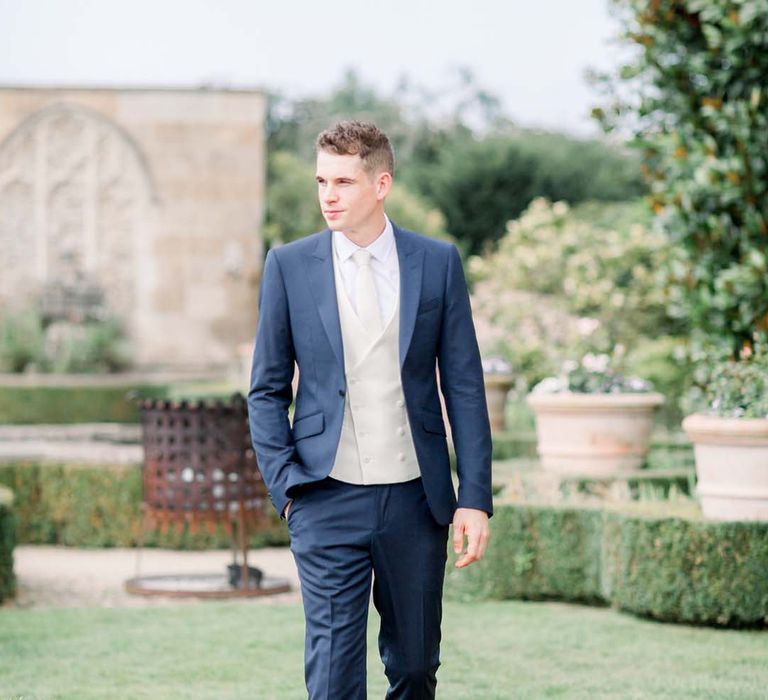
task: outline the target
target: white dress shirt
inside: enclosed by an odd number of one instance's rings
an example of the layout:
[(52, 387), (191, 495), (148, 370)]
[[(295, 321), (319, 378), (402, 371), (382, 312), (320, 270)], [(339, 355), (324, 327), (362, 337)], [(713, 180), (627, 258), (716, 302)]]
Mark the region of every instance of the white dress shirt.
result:
[[(385, 228), (378, 238), (365, 248), (371, 253), (371, 270), (373, 274), (383, 326), (387, 325), (394, 311), (399, 287), (399, 264), (392, 225), (386, 216)], [(335, 259), (343, 279), (344, 287), (353, 307), (357, 311), (355, 296), (355, 279), (357, 272), (357, 266), (351, 255), (360, 247), (340, 231), (333, 231), (333, 244)]]

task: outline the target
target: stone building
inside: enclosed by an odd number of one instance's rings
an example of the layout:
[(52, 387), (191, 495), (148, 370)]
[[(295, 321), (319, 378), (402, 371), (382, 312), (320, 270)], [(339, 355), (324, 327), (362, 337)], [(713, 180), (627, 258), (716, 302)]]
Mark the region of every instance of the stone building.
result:
[(265, 198), (265, 96), (259, 91), (206, 89), (100, 88), (0, 86), (0, 312), (39, 303), (50, 318), (116, 315), (122, 322), (138, 369), (206, 370), (230, 367), (243, 343), (252, 342), (256, 322), (258, 285), (262, 256), (261, 230)]

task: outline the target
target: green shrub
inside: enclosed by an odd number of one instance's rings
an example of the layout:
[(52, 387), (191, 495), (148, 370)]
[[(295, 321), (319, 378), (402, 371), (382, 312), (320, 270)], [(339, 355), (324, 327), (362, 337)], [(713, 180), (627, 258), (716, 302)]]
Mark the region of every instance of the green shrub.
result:
[(0, 370), (10, 372), (22, 372), (28, 365), (33, 364), (39, 366), (43, 364), (45, 332), (40, 315), (33, 311), (28, 310), (12, 315), (5, 316), (0, 322)]
[(736, 626), (768, 623), (768, 523), (728, 522), (717, 523), (674, 518), (638, 518), (608, 512), (605, 523), (604, 595), (617, 607), (661, 620)]
[(601, 79), (614, 90), (610, 105), (592, 111), (607, 130), (627, 126), (634, 135), (634, 145), (643, 150), (643, 170), (652, 189), (651, 201), (660, 225), (674, 246), (675, 256), (668, 270), (670, 311), (676, 317), (688, 320), (704, 342), (729, 345), (734, 357), (756, 329), (768, 330), (768, 260), (764, 252), (768, 223), (765, 204), (768, 181), (765, 154), (768, 143), (768, 111), (766, 107), (768, 4), (763, 0), (733, 3), (729, 0), (687, 1), (612, 0), (622, 24), (624, 44), (633, 48), (629, 61)]
[[(672, 252), (666, 237), (650, 228), (647, 206), (641, 202), (604, 203), (586, 202), (572, 209), (564, 202), (553, 203), (537, 197), (517, 220), (510, 221), (497, 249), (491, 254), (469, 258), (468, 266), (473, 286), (473, 309), (478, 325), (478, 340), (484, 356), (500, 355), (510, 362), (523, 388), (531, 387), (545, 377), (557, 374), (564, 362), (578, 358), (588, 351), (624, 356), (624, 365), (615, 368), (623, 374), (637, 374), (655, 383), (666, 394), (669, 406), (676, 406), (679, 395), (690, 385), (692, 369), (685, 352), (685, 323), (667, 314), (667, 301), (658, 278)], [(671, 425), (679, 421), (680, 415), (667, 414)]]
[(13, 493), (9, 490), (0, 486), (0, 602), (14, 594), (16, 585), (15, 575), (13, 569), (13, 550), (16, 538), (14, 513), (12, 509), (13, 501)]
[(498, 505), (491, 521), (491, 539), (484, 560), (464, 570), (456, 570), (449, 561), (446, 582), (446, 596), (463, 599), (489, 598), (556, 599), (609, 604), (632, 613), (667, 621), (728, 626), (764, 626), (768, 621), (768, 523), (708, 522), (691, 517), (655, 515), (628, 509), (624, 512), (586, 508), (522, 505)]
[(133, 397), (163, 398), (168, 395), (169, 387), (162, 385), (142, 385), (138, 386), (0, 386), (0, 423), (11, 424), (23, 424), (97, 422), (138, 423), (141, 415)]
[(492, 535), (484, 560), (463, 570), (449, 569), (446, 582), (446, 593), (451, 597), (467, 600), (483, 598), (503, 599), (512, 598), (537, 600), (546, 599), (562, 599), (594, 603), (601, 602), (600, 583), (601, 511), (571, 508), (555, 508), (531, 506), (497, 506), (491, 522)]
[[(142, 497), (141, 470), (139, 466), (100, 466), (68, 464), (50, 464), (31, 462), (0, 463), (0, 483), (12, 488), (16, 494), (17, 537), (19, 542), (31, 544), (60, 544), (82, 547), (131, 547), (138, 545), (140, 534), (140, 505)], [(231, 546), (231, 538), (221, 527), (212, 533), (202, 526), (193, 534), (186, 525), (180, 532), (171, 527), (166, 533), (147, 529), (144, 535), (144, 545), (182, 549), (225, 548)], [(249, 547), (287, 544), (288, 539), (284, 525), (270, 507), (271, 527), (249, 535)]]
[(89, 318), (81, 320), (47, 320), (39, 309), (33, 307), (0, 316), (0, 371), (18, 373), (31, 369), (41, 372), (62, 373), (100, 373), (120, 371), (130, 366), (131, 360), (128, 346), (125, 339), (122, 323), (114, 317), (106, 317), (101, 319)]

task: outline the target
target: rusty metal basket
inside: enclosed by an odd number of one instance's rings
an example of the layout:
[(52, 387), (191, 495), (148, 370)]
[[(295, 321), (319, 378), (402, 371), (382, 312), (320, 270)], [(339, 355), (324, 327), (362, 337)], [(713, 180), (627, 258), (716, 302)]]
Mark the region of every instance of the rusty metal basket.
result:
[[(193, 534), (202, 526), (214, 533), (219, 526), (232, 536), (235, 565), (237, 546), (242, 553), (242, 563), (239, 568), (229, 566), (228, 585), (234, 593), (256, 595), (266, 587), (262, 573), (247, 564), (247, 533), (271, 525), (268, 508), (270, 504), (251, 444), (246, 401), (242, 394), (236, 393), (228, 401), (175, 401), (151, 399), (140, 402), (144, 452), (142, 512), (140, 542), (141, 548), (145, 527), (157, 528), (164, 533), (172, 526), (179, 534), (186, 525)], [(145, 593), (133, 578), (126, 586), (132, 592)]]

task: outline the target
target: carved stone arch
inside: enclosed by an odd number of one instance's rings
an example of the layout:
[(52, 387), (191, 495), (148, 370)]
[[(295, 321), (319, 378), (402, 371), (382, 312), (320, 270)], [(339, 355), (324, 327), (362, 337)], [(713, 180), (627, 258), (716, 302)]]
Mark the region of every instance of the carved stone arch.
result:
[(0, 143), (0, 258), (3, 262), (3, 273), (0, 277), (0, 299), (16, 302), (41, 296), (47, 314), (52, 318), (112, 314), (124, 320), (130, 329), (136, 313), (137, 275), (147, 246), (148, 228), (158, 199), (150, 168), (139, 146), (126, 131), (100, 113), (75, 104), (60, 102), (46, 107), (29, 116)]

